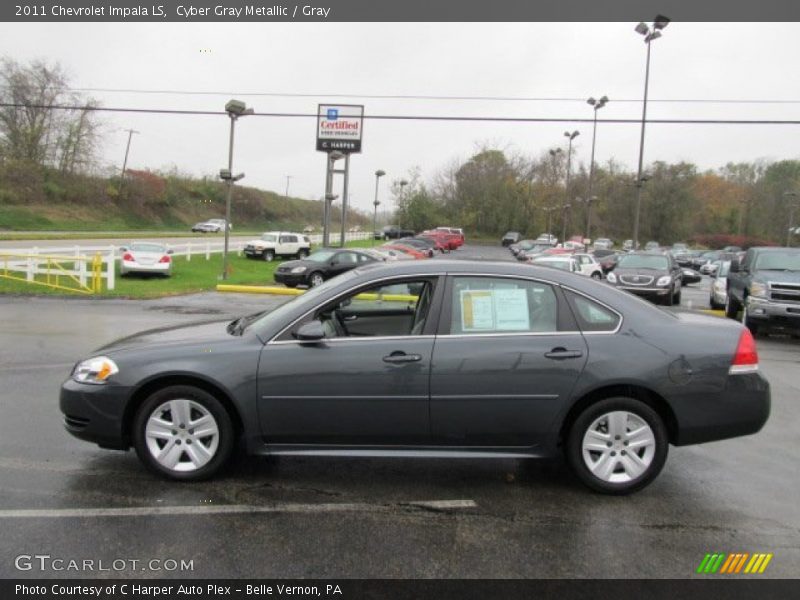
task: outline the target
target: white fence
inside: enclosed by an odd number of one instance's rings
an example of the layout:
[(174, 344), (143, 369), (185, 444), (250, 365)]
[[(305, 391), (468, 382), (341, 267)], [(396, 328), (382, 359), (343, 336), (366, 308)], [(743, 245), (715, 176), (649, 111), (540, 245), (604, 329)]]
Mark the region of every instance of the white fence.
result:
[[(61, 270), (61, 274), (75, 277), (84, 284), (87, 272), (91, 270), (91, 262), (97, 254), (101, 254), (103, 266), (99, 276), (106, 281), (107, 290), (115, 290), (115, 262), (121, 255), (120, 248), (126, 246), (128, 242), (123, 242), (118, 245), (88, 246), (78, 244), (59, 247), (37, 247), (0, 250), (0, 260), (4, 261), (0, 267), (12, 272), (24, 273), (27, 281), (33, 282), (36, 275), (48, 275), (51, 271), (50, 264), (55, 256), (62, 262), (68, 262), (71, 258), (77, 266), (73, 269)], [(210, 241), (192, 241), (176, 244), (164, 244), (174, 257), (185, 257), (188, 262), (195, 256), (205, 257), (209, 261), (212, 254), (224, 252), (224, 241)], [(348, 232), (345, 236), (346, 241), (355, 241), (372, 239), (372, 232)], [(236, 240), (229, 240), (229, 251), (241, 255), (248, 241)], [(333, 245), (339, 245), (340, 233), (331, 233), (329, 242)], [(322, 234), (308, 235), (312, 244), (319, 244), (322, 240)]]

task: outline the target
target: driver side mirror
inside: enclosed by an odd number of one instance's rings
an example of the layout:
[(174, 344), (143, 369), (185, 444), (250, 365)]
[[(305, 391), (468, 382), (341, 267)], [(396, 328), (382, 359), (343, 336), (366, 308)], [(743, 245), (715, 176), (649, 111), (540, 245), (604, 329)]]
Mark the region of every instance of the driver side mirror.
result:
[(315, 320), (303, 325), (293, 334), (295, 338), (301, 341), (305, 341), (314, 342), (319, 341), (325, 338), (325, 331), (321, 322), (316, 320)]

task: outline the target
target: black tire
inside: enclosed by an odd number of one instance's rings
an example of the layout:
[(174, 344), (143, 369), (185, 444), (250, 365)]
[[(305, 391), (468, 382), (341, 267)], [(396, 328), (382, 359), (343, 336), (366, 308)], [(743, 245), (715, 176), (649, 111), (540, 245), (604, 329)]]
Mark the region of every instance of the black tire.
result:
[[(666, 428), (662, 420), (654, 410), (640, 400), (624, 397), (613, 397), (596, 402), (583, 410), (570, 427), (566, 442), (566, 455), (571, 468), (581, 482), (593, 490), (604, 494), (623, 495), (638, 491), (650, 484), (658, 475), (666, 462), (668, 451), (668, 436)], [(628, 481), (613, 482), (605, 481), (592, 472), (584, 459), (583, 446), (583, 439), (592, 424), (606, 413), (622, 411), (632, 414), (646, 423), (652, 432), (655, 444), (649, 464), (639, 476)], [(615, 460), (614, 472), (622, 466), (616, 461), (624, 460), (620, 458)], [(621, 446), (620, 454), (627, 451)]]
[[(132, 434), (134, 447), (139, 458), (149, 470), (165, 478), (183, 481), (197, 481), (207, 479), (217, 474), (228, 461), (235, 445), (235, 431), (229, 414), (221, 402), (211, 394), (194, 386), (177, 385), (167, 387), (157, 391), (149, 396), (138, 409), (134, 419)], [(218, 430), (218, 438), (215, 449), (209, 461), (199, 468), (183, 471), (169, 468), (161, 464), (151, 452), (145, 433), (149, 418), (167, 401), (180, 400), (188, 400), (200, 406), (213, 417)], [(185, 423), (183, 430), (177, 427), (174, 431), (189, 436), (189, 423)], [(182, 444), (179, 438), (175, 443), (176, 446)], [(187, 444), (192, 443), (186, 439), (182, 440)], [(185, 453), (179, 458), (188, 458)], [(177, 464), (184, 464), (188, 461), (182, 461)]]
[(591, 278), (597, 280), (601, 280), (602, 278), (602, 273), (596, 271), (591, 274)]
[(673, 299), (673, 303), (676, 305), (680, 305), (682, 296), (682, 291), (679, 287)]
[(758, 336), (760, 329), (759, 324), (748, 318), (748, 312), (746, 306), (742, 310), (742, 324), (748, 328), (753, 336)]
[(300, 249), (297, 254), (297, 258), (301, 260), (305, 258), (309, 255), (309, 253), (308, 249)]
[(732, 319), (737, 319), (740, 308), (738, 303), (733, 297), (728, 290), (726, 305), (725, 306), (725, 317)]
[(318, 271), (309, 274), (308, 279), (308, 283), (309, 287), (316, 287), (324, 282), (324, 276)]
[(663, 304), (666, 306), (672, 306), (674, 301), (674, 288), (670, 288), (670, 290), (663, 300)]
[(262, 257), (264, 261), (268, 262), (272, 262), (275, 258), (275, 254), (274, 250), (264, 250), (262, 254)]
[(724, 308), (724, 305), (722, 305), (716, 302), (713, 298), (713, 296), (710, 296), (709, 301), (710, 308), (713, 310), (718, 310)]

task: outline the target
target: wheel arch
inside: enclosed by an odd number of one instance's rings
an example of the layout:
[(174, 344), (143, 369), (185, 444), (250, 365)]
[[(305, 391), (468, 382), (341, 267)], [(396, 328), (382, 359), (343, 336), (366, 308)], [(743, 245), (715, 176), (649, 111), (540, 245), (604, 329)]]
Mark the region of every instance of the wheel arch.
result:
[(626, 397), (639, 400), (654, 410), (662, 420), (667, 430), (669, 443), (673, 443), (678, 437), (678, 423), (674, 412), (668, 402), (660, 395), (647, 387), (636, 384), (624, 383), (600, 387), (586, 393), (573, 403), (563, 420), (559, 432), (558, 444), (562, 445), (572, 425), (581, 413), (588, 407), (604, 399), (615, 397)]
[(170, 374), (157, 377), (146, 382), (134, 391), (124, 411), (122, 423), (122, 433), (125, 444), (130, 445), (132, 438), (132, 430), (134, 419), (139, 408), (148, 397), (160, 389), (172, 386), (183, 385), (196, 387), (216, 397), (223, 405), (231, 419), (237, 440), (245, 432), (241, 416), (230, 396), (218, 385), (208, 380), (196, 376), (185, 374)]

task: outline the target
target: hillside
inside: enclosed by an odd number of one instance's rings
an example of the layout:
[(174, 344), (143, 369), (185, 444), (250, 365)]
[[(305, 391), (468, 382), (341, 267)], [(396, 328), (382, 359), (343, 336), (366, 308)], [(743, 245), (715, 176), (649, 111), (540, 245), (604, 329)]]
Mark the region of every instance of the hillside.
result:
[[(79, 231), (106, 230), (188, 230), (194, 223), (211, 218), (225, 217), (225, 186), (217, 180), (209, 178), (195, 179), (181, 175), (129, 170), (123, 184), (118, 177), (110, 178), (69, 174), (43, 167), (7, 163), (0, 165), (0, 230), (14, 231), (29, 230), (74, 230)], [(237, 185), (233, 193), (231, 222), (237, 230), (262, 230), (279, 227), (295, 229), (310, 225), (321, 227), (323, 212), (323, 202), (292, 198), (287, 199), (273, 192)], [(351, 209), (348, 218), (348, 225), (369, 226), (369, 218)], [(333, 222), (338, 223), (338, 211), (334, 210)]]

